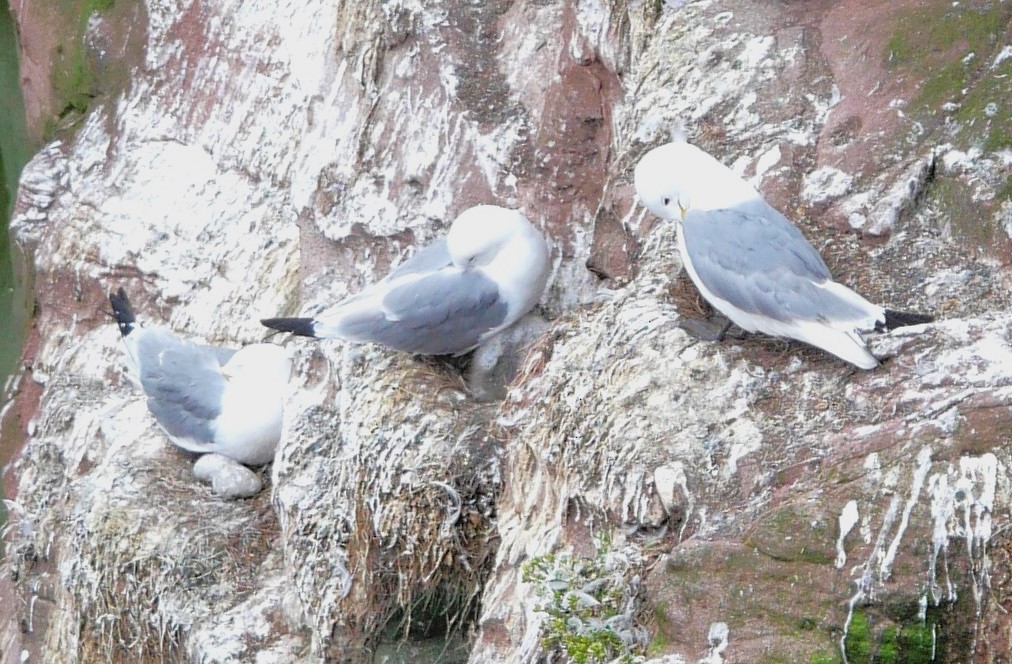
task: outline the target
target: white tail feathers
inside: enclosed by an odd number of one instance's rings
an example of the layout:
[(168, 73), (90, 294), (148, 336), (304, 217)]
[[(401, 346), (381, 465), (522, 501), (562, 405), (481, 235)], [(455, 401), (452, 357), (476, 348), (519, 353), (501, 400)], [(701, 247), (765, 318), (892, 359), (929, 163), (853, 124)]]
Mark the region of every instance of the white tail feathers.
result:
[(797, 339), (819, 348), (862, 369), (869, 370), (878, 367), (878, 361), (869, 351), (864, 340), (857, 331), (836, 329), (824, 323), (811, 322), (799, 325), (795, 334), (790, 335)]

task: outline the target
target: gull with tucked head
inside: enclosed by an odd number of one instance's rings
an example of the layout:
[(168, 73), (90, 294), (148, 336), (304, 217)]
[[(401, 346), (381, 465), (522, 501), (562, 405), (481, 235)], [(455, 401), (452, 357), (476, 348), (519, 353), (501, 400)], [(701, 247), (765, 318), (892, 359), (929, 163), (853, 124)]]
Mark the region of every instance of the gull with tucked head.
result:
[(533, 308), (541, 296), (550, 272), (549, 252), (545, 240), (521, 212), (492, 205), (480, 205), (465, 210), (454, 221), (447, 235), (420, 251), (380, 281), (337, 304), (316, 317), (273, 318), (260, 321), (269, 328), (315, 338), (337, 338), (354, 342), (373, 342), (407, 353), (430, 355), (460, 355), (470, 351), (513, 324)]
[(198, 454), (217, 453), (245, 465), (255, 466), (267, 463), (273, 459), (281, 434), (284, 391), (291, 372), (291, 359), (287, 349), (271, 344), (251, 344), (238, 350), (195, 343), (180, 337), (165, 327), (143, 327), (139, 325), (124, 288), (110, 294), (110, 304), (125, 346), (128, 364), (147, 397), (147, 407), (170, 440), (179, 447)]
[(870, 302), (847, 287), (834, 281), (824, 261), (796, 226), (766, 202), (755, 189), (706, 152), (681, 140), (650, 150), (636, 166), (634, 179), (637, 195), (644, 206), (662, 219), (676, 221), (680, 254), (687, 273), (705, 299), (721, 313), (744, 330), (800, 340), (824, 350), (862, 369), (874, 369), (879, 362), (869, 351), (861, 333), (930, 322), (931, 316), (890, 311)]

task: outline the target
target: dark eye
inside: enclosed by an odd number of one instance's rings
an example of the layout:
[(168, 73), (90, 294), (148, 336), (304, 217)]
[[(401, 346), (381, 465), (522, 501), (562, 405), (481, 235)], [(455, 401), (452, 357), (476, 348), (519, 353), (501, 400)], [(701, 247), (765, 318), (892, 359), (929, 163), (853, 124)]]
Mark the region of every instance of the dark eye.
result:
[(662, 202), (664, 206), (668, 206), (670, 204), (671, 200), (671, 198), (669, 197), (664, 197), (662, 200)]

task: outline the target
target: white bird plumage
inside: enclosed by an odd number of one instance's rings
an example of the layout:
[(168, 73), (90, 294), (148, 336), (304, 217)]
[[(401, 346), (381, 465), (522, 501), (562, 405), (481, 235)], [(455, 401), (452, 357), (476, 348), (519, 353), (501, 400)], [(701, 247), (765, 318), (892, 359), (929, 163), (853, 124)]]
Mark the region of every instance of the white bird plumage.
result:
[(149, 409), (168, 438), (177, 446), (194, 453), (217, 453), (243, 464), (254, 466), (265, 464), (273, 459), (281, 435), (284, 395), (292, 364), (289, 350), (273, 344), (252, 344), (237, 350), (201, 344), (180, 337), (167, 328), (159, 326), (143, 327), (139, 325), (123, 288), (110, 295), (110, 302), (121, 333), (132, 378), (145, 392)]
[(543, 237), (521, 212), (493, 205), (478, 205), (463, 211), (454, 221), (447, 235), (423, 249), (382, 279), (312, 318), (275, 318), (262, 321), (269, 328), (317, 338), (338, 338), (355, 342), (374, 342), (400, 351), (429, 355), (462, 354), (474, 349), (521, 318), (539, 301), (550, 272), (549, 252)]
[(796, 339), (820, 348), (863, 369), (874, 369), (879, 362), (868, 350), (862, 333), (901, 325), (927, 322), (931, 317), (890, 312), (835, 281), (818, 253), (790, 221), (766, 202), (754, 188), (709, 154), (685, 141), (677, 141), (649, 150), (636, 166), (634, 177), (638, 198), (645, 207), (663, 219), (679, 222), (677, 230), (680, 254), (688, 275), (707, 301), (745, 331)]

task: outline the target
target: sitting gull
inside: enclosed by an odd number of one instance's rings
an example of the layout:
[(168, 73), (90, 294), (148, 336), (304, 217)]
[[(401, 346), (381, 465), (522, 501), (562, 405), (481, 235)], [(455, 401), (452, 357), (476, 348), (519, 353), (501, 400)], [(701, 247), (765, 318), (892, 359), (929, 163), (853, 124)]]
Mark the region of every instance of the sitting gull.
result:
[(170, 440), (177, 446), (194, 453), (217, 453), (245, 465), (256, 466), (271, 462), (280, 438), (284, 390), (291, 373), (291, 358), (285, 348), (272, 344), (252, 344), (237, 350), (199, 344), (179, 337), (165, 327), (140, 327), (123, 287), (110, 294), (110, 303), (125, 345), (129, 366), (147, 396), (148, 408)]
[(890, 311), (871, 303), (845, 286), (836, 282), (819, 254), (792, 223), (767, 203), (755, 189), (709, 154), (683, 141), (675, 141), (650, 150), (635, 167), (635, 187), (640, 201), (661, 219), (679, 221), (677, 231), (681, 258), (690, 277), (705, 299), (726, 317), (730, 321), (747, 331), (797, 339), (815, 346), (863, 369), (874, 369), (879, 362), (869, 351), (860, 333), (930, 322), (931, 316)]
[(535, 306), (546, 285), (550, 270), (549, 253), (544, 239), (521, 212), (492, 205), (480, 205), (467, 209), (455, 219), (447, 235), (420, 251), (380, 281), (343, 300), (315, 318), (273, 318), (260, 321), (269, 328), (315, 338), (337, 338), (355, 342), (373, 342), (407, 353), (430, 355), (459, 355), (469, 352), (514, 323)]

